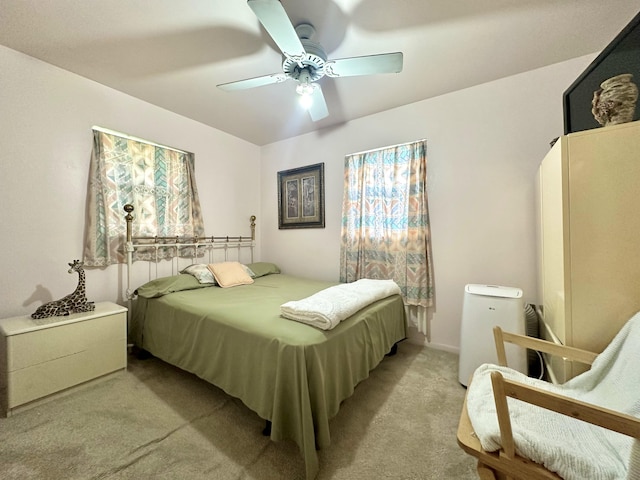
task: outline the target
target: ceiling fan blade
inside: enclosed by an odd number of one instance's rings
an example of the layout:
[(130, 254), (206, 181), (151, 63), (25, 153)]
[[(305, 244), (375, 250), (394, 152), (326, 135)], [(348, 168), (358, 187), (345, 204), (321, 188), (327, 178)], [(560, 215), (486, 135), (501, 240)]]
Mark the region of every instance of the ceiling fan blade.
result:
[(312, 95), (311, 93), (312, 103), (308, 110), (312, 121), (318, 121), (328, 116), (328, 110), (326, 102), (322, 91), (320, 85), (316, 83)]
[(330, 77), (337, 77), (367, 75), (385, 73), (398, 73), (402, 71), (403, 63), (403, 56), (402, 52), (390, 53), (330, 60), (325, 65), (325, 74)]
[(283, 73), (274, 73), (274, 74), (246, 79), (217, 85), (217, 87), (223, 90), (228, 91), (243, 90), (286, 81), (289, 78)]
[(247, 2), (262, 25), (269, 34), (285, 56), (295, 59), (297, 57), (302, 57), (306, 52), (287, 14), (279, 0), (248, 0)]

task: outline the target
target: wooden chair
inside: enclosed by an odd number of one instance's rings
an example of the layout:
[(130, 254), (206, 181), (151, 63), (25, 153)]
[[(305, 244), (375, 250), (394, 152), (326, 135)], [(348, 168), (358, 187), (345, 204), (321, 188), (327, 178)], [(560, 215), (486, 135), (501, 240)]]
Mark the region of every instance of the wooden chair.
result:
[[(535, 405), (636, 438), (640, 440), (640, 419), (631, 416), (579, 401), (506, 379), (499, 372), (493, 371), (491, 376), (502, 446), (501, 450), (494, 452), (484, 451), (474, 432), (467, 410), (466, 397), (462, 410), (457, 435), (458, 444), (467, 453), (477, 458), (477, 472), (481, 480), (517, 479), (528, 480), (557, 480), (562, 478), (536, 462), (516, 455), (507, 402), (507, 396)], [(523, 347), (591, 365), (598, 354), (575, 348), (562, 346), (550, 342), (521, 335), (504, 332), (498, 326), (494, 330), (498, 361), (501, 366), (507, 366), (504, 342), (513, 343)]]

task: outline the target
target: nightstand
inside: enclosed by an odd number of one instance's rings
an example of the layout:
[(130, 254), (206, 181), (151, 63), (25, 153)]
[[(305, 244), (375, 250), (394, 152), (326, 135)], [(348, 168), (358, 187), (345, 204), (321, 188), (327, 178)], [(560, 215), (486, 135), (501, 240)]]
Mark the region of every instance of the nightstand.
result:
[(95, 311), (33, 320), (29, 315), (4, 319), (0, 319), (0, 411), (8, 417), (15, 408), (107, 374), (127, 367), (127, 330), (126, 308), (110, 302), (95, 303)]

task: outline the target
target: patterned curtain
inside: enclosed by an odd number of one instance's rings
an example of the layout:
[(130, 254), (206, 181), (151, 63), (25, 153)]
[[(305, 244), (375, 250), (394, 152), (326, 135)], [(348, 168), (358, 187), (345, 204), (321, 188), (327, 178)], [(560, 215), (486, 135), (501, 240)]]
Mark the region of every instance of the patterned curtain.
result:
[[(124, 204), (134, 205), (133, 236), (204, 236), (204, 228), (195, 180), (193, 154), (179, 151), (126, 138), (94, 129), (94, 141), (90, 166), (88, 200), (88, 218), (84, 257), (85, 266), (105, 266), (116, 263), (125, 263), (124, 243), (126, 228)], [(155, 250), (135, 250), (133, 260), (156, 260)], [(158, 250), (158, 259), (175, 256), (175, 248), (164, 251)]]
[(341, 238), (340, 282), (351, 282), (361, 278), (392, 279), (400, 286), (406, 305), (433, 306), (434, 295), (426, 180), (426, 141), (420, 141), (363, 153), (350, 155), (345, 157), (345, 176)]

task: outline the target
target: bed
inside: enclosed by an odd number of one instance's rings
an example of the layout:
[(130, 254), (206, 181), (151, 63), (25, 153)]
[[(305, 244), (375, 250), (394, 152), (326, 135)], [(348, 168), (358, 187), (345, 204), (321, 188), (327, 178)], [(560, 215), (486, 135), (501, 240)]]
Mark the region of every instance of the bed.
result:
[(280, 316), (281, 304), (292, 300), (303, 299), (335, 284), (328, 282), (299, 278), (281, 273), (276, 265), (266, 262), (252, 262), (247, 265), (253, 274), (253, 283), (227, 288), (201, 283), (192, 274), (184, 273), (158, 278), (136, 289), (130, 320), (130, 337), (137, 346), (166, 362), (197, 375), (243, 401), (245, 405), (266, 421), (271, 440), (291, 439), (297, 443), (304, 459), (307, 480), (315, 478), (319, 469), (316, 449), (327, 447), (330, 443), (329, 420), (336, 415), (342, 401), (352, 395), (356, 386), (406, 337), (406, 322), (403, 301), (398, 294), (378, 300), (342, 321), (334, 328), (324, 330)]

